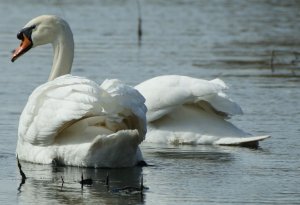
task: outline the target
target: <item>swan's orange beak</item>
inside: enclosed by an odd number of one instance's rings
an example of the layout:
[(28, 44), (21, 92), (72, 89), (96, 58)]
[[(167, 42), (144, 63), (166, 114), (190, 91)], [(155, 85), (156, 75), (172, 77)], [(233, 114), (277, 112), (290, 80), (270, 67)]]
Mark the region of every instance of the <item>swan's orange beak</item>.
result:
[(32, 42), (24, 33), (23, 36), (22, 41), (20, 45), (20, 46), (13, 51), (13, 53), (11, 61), (13, 62), (19, 57), (28, 51), (32, 46)]

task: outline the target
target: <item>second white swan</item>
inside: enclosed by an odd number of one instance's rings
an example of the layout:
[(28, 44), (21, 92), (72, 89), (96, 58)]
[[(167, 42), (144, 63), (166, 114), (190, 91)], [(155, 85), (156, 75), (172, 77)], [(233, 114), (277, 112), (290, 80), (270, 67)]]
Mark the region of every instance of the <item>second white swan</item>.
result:
[(148, 110), (147, 114), (148, 130), (145, 141), (153, 143), (178, 144), (187, 144), (194, 145), (198, 144), (213, 145), (229, 145), (233, 146), (258, 147), (259, 142), (270, 137), (270, 135), (254, 136), (238, 128), (226, 119), (232, 116), (243, 113), (239, 105), (229, 98), (225, 92), (228, 88), (222, 80), (216, 79), (209, 81), (186, 76), (170, 75), (156, 77), (145, 81), (134, 87), (145, 97)]

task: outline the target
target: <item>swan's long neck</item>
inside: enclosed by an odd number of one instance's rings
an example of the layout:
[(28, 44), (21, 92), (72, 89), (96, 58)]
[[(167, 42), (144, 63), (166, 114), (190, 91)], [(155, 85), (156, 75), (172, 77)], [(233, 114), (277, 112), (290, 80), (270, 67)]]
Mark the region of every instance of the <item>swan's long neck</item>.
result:
[(56, 40), (52, 43), (53, 47), (54, 54), (53, 61), (52, 69), (51, 70), (48, 81), (50, 81), (60, 76), (70, 73), (73, 61), (74, 53), (74, 43), (73, 36), (72, 32), (70, 28), (67, 24), (63, 24), (61, 28), (58, 33)]

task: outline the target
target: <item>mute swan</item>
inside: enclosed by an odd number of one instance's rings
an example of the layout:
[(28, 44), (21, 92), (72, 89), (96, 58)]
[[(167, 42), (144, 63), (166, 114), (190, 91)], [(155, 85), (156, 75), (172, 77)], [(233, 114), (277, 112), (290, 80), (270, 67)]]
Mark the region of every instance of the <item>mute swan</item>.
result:
[(70, 75), (74, 51), (74, 44), (72, 32), (67, 22), (57, 16), (44, 15), (30, 20), (16, 37), (22, 41), (20, 45), (14, 52), (12, 58), (12, 62), (32, 48), (41, 45), (51, 43), (54, 50), (54, 56), (52, 68), (48, 81), (35, 89), (29, 98), (20, 118), (16, 153), (19, 159), (35, 163), (48, 164), (53, 162), (66, 165), (89, 167), (126, 167), (135, 165), (143, 160), (139, 145), (144, 139), (146, 131), (146, 109), (143, 96), (134, 88), (127, 86), (116, 80), (105, 80), (100, 86), (88, 79)]
[(153, 78), (141, 83), (135, 87), (146, 99), (148, 129), (145, 142), (180, 144), (193, 144), (233, 145), (251, 147), (257, 147), (259, 142), (271, 136), (253, 136), (241, 130), (225, 119), (233, 115), (242, 114), (242, 111), (239, 105), (231, 100), (224, 92), (227, 88), (224, 82), (219, 79), (208, 81), (185, 76), (168, 75), (166, 76), (160, 76)]

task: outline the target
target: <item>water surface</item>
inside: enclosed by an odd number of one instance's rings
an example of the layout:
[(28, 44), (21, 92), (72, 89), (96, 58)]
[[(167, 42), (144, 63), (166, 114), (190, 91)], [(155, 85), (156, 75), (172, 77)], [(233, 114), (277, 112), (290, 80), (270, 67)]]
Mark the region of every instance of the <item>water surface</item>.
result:
[[(207, 1), (190, 0), (186, 1), (141, 0), (143, 33), (142, 44), (138, 47), (137, 34), (137, 5), (135, 0), (111, 1), (97, 0), (83, 1), (77, 0), (49, 1), (29, 0), (25, 2), (21, 0), (0, 2), (0, 100), (1, 104), (0, 109), (0, 204), (31, 204), (39, 201), (40, 204), (77, 204), (83, 203), (116, 204), (287, 204), (298, 204), (300, 200), (300, 165), (299, 136), (300, 108), (299, 69), (293, 51), (300, 51), (299, 2), (290, 0), (284, 1), (261, 0), (243, 1), (236, 0), (232, 1), (221, 0)], [(10, 62), (10, 51), (19, 44), (16, 34), (29, 19), (41, 14), (56, 14), (66, 19), (72, 26), (76, 47), (72, 74), (86, 76), (100, 83), (107, 78), (118, 78), (132, 86), (154, 76), (165, 74), (182, 74), (206, 79), (221, 78), (230, 86), (229, 95), (242, 106), (245, 115), (234, 117), (231, 121), (242, 129), (257, 135), (270, 134), (272, 138), (261, 143), (261, 147), (257, 150), (243, 148), (212, 146), (175, 146), (143, 144), (142, 148), (145, 158), (152, 166), (140, 168), (116, 169), (85, 169), (73, 167), (56, 167), (26, 163), (21, 163), (28, 178), (19, 190), (20, 178), (16, 164), (15, 151), (17, 136), (18, 119), (29, 95), (35, 87), (47, 80), (52, 60), (52, 53), (50, 45), (34, 49), (14, 63)], [(140, 185), (141, 175), (147, 188), (143, 194), (115, 191), (127, 186), (136, 187)], [(81, 188), (80, 182), (82, 172), (85, 177), (94, 179), (94, 185)], [(275, 57), (275, 71), (272, 75), (270, 68), (271, 54), (273, 50), (282, 52)], [(110, 176), (110, 187), (105, 186), (105, 179), (108, 172)], [(61, 177), (65, 180), (63, 187)]]

